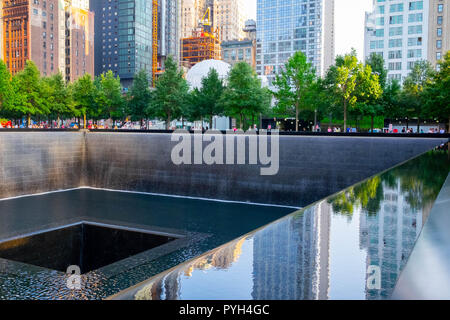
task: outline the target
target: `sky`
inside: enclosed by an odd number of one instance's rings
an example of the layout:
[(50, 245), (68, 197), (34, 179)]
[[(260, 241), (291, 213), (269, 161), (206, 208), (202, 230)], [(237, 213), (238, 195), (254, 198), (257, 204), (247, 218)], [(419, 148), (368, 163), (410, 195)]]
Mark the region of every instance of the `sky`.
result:
[[(361, 60), (363, 58), (364, 42), (364, 28), (365, 12), (372, 10), (372, 0), (335, 0), (336, 46), (336, 54), (344, 54), (350, 52), (352, 48), (356, 49)], [(256, 0), (244, 0), (249, 17), (256, 20)]]

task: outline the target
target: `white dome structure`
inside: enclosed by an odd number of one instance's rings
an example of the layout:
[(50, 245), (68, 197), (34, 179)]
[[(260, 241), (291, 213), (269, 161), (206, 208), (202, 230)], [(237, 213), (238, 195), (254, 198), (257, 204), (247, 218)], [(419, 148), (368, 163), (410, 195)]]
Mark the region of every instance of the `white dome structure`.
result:
[(226, 79), (231, 68), (231, 65), (223, 61), (217, 60), (206, 60), (198, 63), (194, 66), (187, 72), (186, 79), (189, 84), (191, 89), (201, 88), (202, 84), (202, 79), (207, 76), (211, 69), (215, 69), (218, 73), (220, 79)]

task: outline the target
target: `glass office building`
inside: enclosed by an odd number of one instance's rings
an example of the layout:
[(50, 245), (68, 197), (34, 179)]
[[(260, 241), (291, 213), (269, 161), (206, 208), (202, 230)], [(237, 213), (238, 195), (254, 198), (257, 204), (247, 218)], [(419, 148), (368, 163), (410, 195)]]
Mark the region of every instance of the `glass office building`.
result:
[[(152, 28), (153, 24), (152, 1), (144, 0), (91, 0), (91, 7), (95, 14), (95, 74), (99, 75), (111, 70), (120, 78), (125, 91), (130, 87), (135, 73), (141, 70), (147, 70), (150, 78), (152, 78)], [(180, 29), (180, 5), (178, 0), (158, 0), (158, 62), (159, 70), (163, 69), (164, 61), (168, 55), (172, 55), (177, 59), (179, 55)]]
[(256, 68), (258, 75), (263, 75), (267, 77), (270, 84), (289, 58), (297, 51), (304, 52), (317, 71), (318, 75), (324, 74), (330, 65), (334, 63), (335, 48), (334, 21), (334, 0), (257, 0), (257, 64)]

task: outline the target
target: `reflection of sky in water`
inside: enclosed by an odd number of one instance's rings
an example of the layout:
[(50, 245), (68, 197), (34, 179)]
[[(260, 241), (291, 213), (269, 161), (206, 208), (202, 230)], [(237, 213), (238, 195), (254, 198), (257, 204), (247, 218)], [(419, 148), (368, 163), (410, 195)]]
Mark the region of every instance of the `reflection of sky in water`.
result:
[(329, 299), (365, 299), (366, 260), (367, 254), (366, 250), (361, 249), (359, 243), (359, 228), (360, 218), (359, 214), (355, 214), (351, 220), (344, 216), (334, 216), (331, 224), (330, 237), (330, 284)]

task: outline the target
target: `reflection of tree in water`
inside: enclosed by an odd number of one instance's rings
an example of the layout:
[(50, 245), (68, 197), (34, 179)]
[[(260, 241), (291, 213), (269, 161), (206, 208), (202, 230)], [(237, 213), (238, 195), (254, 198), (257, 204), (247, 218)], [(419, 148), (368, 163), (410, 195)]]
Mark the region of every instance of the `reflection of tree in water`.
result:
[(360, 207), (370, 215), (376, 215), (379, 210), (384, 197), (384, 186), (393, 189), (400, 185), (401, 190), (405, 195), (406, 200), (412, 209), (419, 209), (431, 204), (437, 197), (447, 176), (450, 166), (446, 151), (440, 150), (435, 150), (408, 162), (387, 172), (373, 178), (367, 180), (338, 194), (330, 199), (329, 202), (332, 206), (335, 213), (352, 217), (355, 209)]
[(380, 208), (381, 201), (383, 200), (383, 189), (381, 177), (377, 176), (346, 190), (331, 198), (328, 203), (332, 204), (333, 212), (352, 217), (355, 208), (359, 206), (370, 214), (375, 214)]
[(404, 193), (408, 203), (413, 209), (419, 209), (424, 207), (435, 201), (447, 177), (450, 167), (450, 163), (448, 160), (447, 152), (442, 150), (431, 151), (416, 159), (408, 162), (384, 174), (383, 180), (389, 181), (396, 180), (400, 185), (401, 191)]

